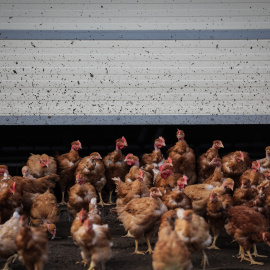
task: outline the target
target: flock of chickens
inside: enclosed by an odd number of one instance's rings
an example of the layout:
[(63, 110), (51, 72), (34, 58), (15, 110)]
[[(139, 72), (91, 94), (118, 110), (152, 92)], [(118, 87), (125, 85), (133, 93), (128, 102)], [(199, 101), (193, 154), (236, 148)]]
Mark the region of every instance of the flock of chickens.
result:
[[(71, 237), (80, 250), (83, 264), (89, 266), (89, 270), (105, 269), (105, 264), (112, 256), (112, 241), (109, 228), (101, 219), (101, 209), (107, 205), (117, 205), (111, 210), (116, 214), (127, 232), (127, 236), (135, 239), (135, 254), (152, 254), (152, 266), (154, 270), (173, 269), (192, 269), (191, 254), (196, 251), (202, 251), (202, 268), (209, 263), (204, 249), (220, 249), (215, 245), (222, 228), (239, 244), (239, 258), (254, 264), (263, 265), (253, 258), (258, 256), (256, 242), (264, 242), (270, 246), (269, 218), (270, 200), (270, 146), (266, 147), (266, 157), (252, 162), (247, 152), (236, 151), (220, 157), (217, 151), (224, 146), (220, 140), (214, 141), (212, 147), (196, 159), (194, 152), (184, 139), (185, 133), (178, 129), (176, 135), (178, 140), (174, 146), (168, 149), (166, 158), (160, 149), (166, 145), (163, 137), (157, 138), (154, 143), (154, 149), (152, 153), (142, 155), (141, 160), (133, 154), (123, 155), (122, 149), (127, 147), (127, 140), (123, 137), (116, 140), (116, 149), (103, 158), (96, 151), (81, 159), (78, 152), (82, 147), (80, 140), (71, 143), (71, 150), (67, 153), (53, 157), (45, 154), (39, 155), (31, 154), (22, 170), (22, 176), (10, 176), (6, 165), (0, 165), (0, 256), (7, 259), (4, 269), (9, 269), (8, 265), (18, 257), (28, 270), (42, 270), (48, 259), (48, 238), (55, 238), (59, 216), (59, 207), (54, 193), (57, 185), (63, 194), (61, 204), (67, 204), (67, 208), (73, 220), (70, 230)], [(140, 252), (138, 241), (141, 237), (145, 237), (148, 249)], [(157, 233), (158, 239), (153, 250), (149, 239)], [(109, 201), (104, 203), (102, 196), (104, 188), (108, 191)], [(115, 192), (117, 200), (113, 202)], [(252, 246), (254, 253), (249, 253)]]

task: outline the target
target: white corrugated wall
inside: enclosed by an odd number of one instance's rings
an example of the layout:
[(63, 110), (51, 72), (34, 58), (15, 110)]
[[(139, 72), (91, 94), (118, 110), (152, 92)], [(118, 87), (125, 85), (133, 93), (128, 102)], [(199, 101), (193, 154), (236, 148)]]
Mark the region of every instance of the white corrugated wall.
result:
[[(239, 30), (252, 30), (256, 31), (269, 30), (270, 1), (213, 1), (172, 1), (167, 0), (145, 1), (100, 1), (90, 1), (80, 0), (77, 4), (72, 1), (54, 0), (48, 1), (28, 0), (23, 2), (11, 0), (0, 2), (0, 65), (0, 124), (25, 124), (29, 123), (44, 124), (74, 124), (82, 119), (91, 124), (105, 124), (109, 120), (111, 124), (126, 123), (156, 123), (154, 119), (159, 118), (159, 124), (174, 123), (180, 119), (189, 123), (220, 123), (223, 116), (236, 116), (224, 122), (229, 123), (251, 123), (256, 122), (268, 123), (270, 94), (269, 95), (270, 39), (247, 39), (235, 37)], [(148, 30), (162, 35), (175, 31), (181, 31), (177, 39), (149, 40), (141, 38)], [(194, 32), (202, 33), (214, 29), (215, 39), (186, 38)], [(68, 39), (80, 31), (90, 31), (89, 39), (86, 32), (83, 40)], [(139, 38), (122, 40), (121, 31), (125, 34), (134, 34)], [(101, 36), (120, 30), (115, 38), (107, 39)], [(14, 30), (18, 30), (18, 39), (8, 37)], [(38, 38), (31, 39), (22, 37), (24, 33)], [(233, 39), (221, 37), (232, 33)], [(57, 116), (73, 116), (63, 120)], [(54, 36), (53, 40), (46, 40), (46, 36)], [(98, 33), (102, 38), (92, 38)], [(56, 40), (60, 32), (61, 38)]]

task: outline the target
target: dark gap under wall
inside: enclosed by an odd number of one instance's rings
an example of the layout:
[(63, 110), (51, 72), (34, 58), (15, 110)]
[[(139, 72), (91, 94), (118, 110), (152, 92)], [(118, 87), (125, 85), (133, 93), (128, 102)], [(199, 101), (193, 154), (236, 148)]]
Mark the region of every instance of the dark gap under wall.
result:
[(124, 154), (132, 153), (140, 157), (144, 153), (150, 153), (153, 149), (154, 140), (159, 136), (163, 136), (166, 142), (166, 146), (161, 150), (166, 157), (166, 150), (175, 144), (176, 140), (176, 133), (177, 129), (183, 129), (186, 135), (185, 138), (190, 147), (194, 150), (197, 157), (211, 147), (212, 141), (217, 139), (222, 140), (225, 148), (220, 150), (220, 155), (222, 156), (232, 151), (240, 150), (249, 152), (251, 159), (253, 160), (265, 157), (265, 147), (270, 145), (269, 132), (269, 125), (152, 125), (127, 125), (117, 126), (113, 125), (107, 126), (74, 126), (1, 126), (0, 164), (4, 164), (8, 165), (11, 175), (21, 175), (21, 168), (26, 162), (30, 153), (37, 154), (46, 153), (53, 156), (57, 153), (61, 154), (69, 151), (71, 142), (75, 140), (80, 140), (83, 148), (80, 152), (81, 157), (87, 156), (92, 152), (96, 151), (100, 153), (102, 157), (115, 149), (115, 140), (120, 137), (125, 136), (128, 144), (127, 148), (123, 150)]

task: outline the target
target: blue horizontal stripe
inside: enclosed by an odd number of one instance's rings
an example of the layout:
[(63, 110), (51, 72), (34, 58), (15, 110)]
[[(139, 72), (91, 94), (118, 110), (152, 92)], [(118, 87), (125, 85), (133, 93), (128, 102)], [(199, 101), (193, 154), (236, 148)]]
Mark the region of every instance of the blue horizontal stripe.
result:
[(167, 115), (159, 116), (161, 115), (153, 116), (146, 115), (120, 116), (115, 115), (109, 116), (83, 116), (77, 115), (79, 116), (0, 116), (0, 125), (200, 125), (235, 124), (270, 124), (270, 115)]
[(260, 29), (256, 30), (250, 29), (252, 30), (106, 30), (100, 31), (92, 30), (94, 31), (74, 30), (0, 30), (0, 40), (56, 40), (128, 40), (234, 40), (257, 39), (270, 39), (270, 29)]

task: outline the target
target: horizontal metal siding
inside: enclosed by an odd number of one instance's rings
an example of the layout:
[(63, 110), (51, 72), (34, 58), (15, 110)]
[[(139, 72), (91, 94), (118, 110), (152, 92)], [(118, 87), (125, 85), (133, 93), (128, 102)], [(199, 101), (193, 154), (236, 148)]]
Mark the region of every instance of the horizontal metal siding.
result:
[(203, 1), (198, 0), (194, 1), (188, 0), (175, 1), (171, 0), (157, 0), (153, 2), (149, 0), (135, 1), (114, 1), (106, 0), (89, 2), (85, 0), (75, 1), (53, 0), (49, 1), (39, 0), (27, 0), (25, 4), (18, 0), (3, 0), (0, 4), (0, 29), (5, 30), (17, 29), (18, 30), (97, 30), (101, 31), (106, 30), (188, 30), (227, 29), (269, 29), (270, 5), (270, 1), (238, 1), (226, 0), (222, 1), (216, 0)]
[(177, 115), (181, 116), (230, 115), (238, 116), (243, 115), (269, 115), (270, 94), (269, 90), (270, 82), (269, 78), (270, 40), (230, 41), (130, 41), (22, 41), (9, 41), (1, 41), (0, 56), (3, 60), (0, 64), (0, 115), (5, 116), (90, 116), (105, 117), (111, 115), (122, 116), (160, 116)]

